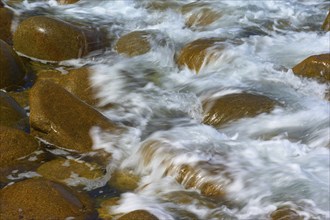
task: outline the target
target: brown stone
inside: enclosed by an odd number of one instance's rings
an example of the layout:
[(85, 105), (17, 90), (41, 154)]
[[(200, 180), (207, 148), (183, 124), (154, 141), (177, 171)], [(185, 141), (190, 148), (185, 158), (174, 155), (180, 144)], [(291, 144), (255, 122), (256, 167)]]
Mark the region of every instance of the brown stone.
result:
[(151, 2), (147, 2), (146, 8), (148, 9), (155, 10), (163, 11), (171, 9), (172, 10), (177, 10), (179, 8), (180, 4), (178, 2), (168, 1), (149, 1)]
[(109, 181), (109, 185), (123, 192), (129, 191), (133, 191), (134, 190), (138, 187), (138, 183), (140, 179), (139, 177), (133, 174), (126, 170), (118, 170), (113, 173), (112, 172), (111, 178)]
[(101, 202), (100, 207), (96, 210), (98, 210), (99, 217), (105, 220), (112, 220), (113, 218), (112, 212), (111, 214), (110, 211), (110, 207), (118, 205), (118, 201), (121, 199), (119, 197), (115, 197), (113, 198), (107, 199)]
[(135, 31), (130, 33), (129, 33), (120, 37), (115, 46), (115, 49), (119, 52), (117, 53), (122, 53), (130, 57), (131, 57), (144, 54), (150, 51), (151, 47), (148, 37), (149, 38), (151, 37), (150, 33), (149, 33), (145, 31)]
[(6, 93), (2, 91), (0, 91), (0, 125), (25, 130), (27, 130), (28, 132), (29, 128), (28, 117), (25, 110), (11, 97)]
[(181, 11), (183, 14), (188, 16), (186, 20), (186, 25), (189, 27), (204, 27), (210, 25), (221, 17), (221, 14), (215, 11), (208, 5), (204, 3), (190, 3), (183, 6), (182, 7)]
[(83, 57), (93, 50), (99, 49), (103, 46), (101, 36), (98, 32), (81, 28), (60, 20), (44, 16), (34, 16), (23, 21), (18, 27), (13, 38), (14, 48), (18, 51), (28, 56), (44, 60), (53, 61), (59, 61)]
[(265, 96), (245, 93), (241, 93), (239, 94), (232, 94), (226, 95), (216, 99), (209, 99), (204, 101), (203, 105), (204, 115), (203, 119), (203, 123), (217, 127), (219, 127), (226, 123), (245, 117), (253, 117), (259, 114), (264, 113), (268, 113), (274, 109), (276, 102), (273, 100)]
[(279, 207), (278, 209), (271, 213), (271, 220), (300, 220), (304, 219), (304, 218), (298, 215), (298, 213), (289, 207)]
[(32, 153), (38, 149), (39, 145), (37, 141), (31, 136), (24, 132), (16, 129), (3, 126), (0, 126), (0, 167), (3, 168), (14, 164), (20, 162), (17, 160)]
[(119, 129), (107, 118), (90, 106), (82, 101), (60, 86), (47, 80), (39, 81), (32, 87), (30, 93), (30, 123), (35, 135), (36, 135), (60, 147), (82, 152), (90, 151), (92, 146), (92, 140), (89, 134), (91, 128), (96, 126), (111, 132), (119, 132)]
[(95, 91), (92, 86), (90, 79), (91, 74), (92, 74), (91, 70), (87, 67), (83, 67), (76, 69), (70, 70), (68, 74), (63, 75), (63, 76), (59, 82), (60, 86), (61, 85), (67, 90), (78, 97), (82, 100), (88, 104), (92, 106), (96, 106), (98, 102), (97, 98), (94, 96), (96, 95)]
[(79, 1), (80, 0), (58, 0), (56, 1), (60, 4), (64, 4), (62, 5), (67, 4), (73, 4)]
[(305, 77), (312, 78), (319, 80), (322, 82), (329, 82), (330, 80), (330, 53), (327, 54), (315, 55), (314, 55), (307, 58), (292, 68), (293, 72), (297, 75)]
[(328, 14), (325, 20), (324, 21), (323, 26), (322, 24), (322, 29), (325, 31), (330, 31), (330, 9), (328, 13)]
[(25, 108), (29, 106), (29, 97), (28, 99), (29, 93), (29, 89), (26, 89), (26, 90), (18, 92), (16, 91), (11, 91), (7, 93), (11, 96), (11, 97), (15, 99), (15, 100), (21, 107)]
[(120, 220), (136, 220), (140, 219), (147, 220), (158, 220), (158, 218), (147, 211), (143, 210), (137, 210), (130, 212), (124, 215), (117, 219)]
[[(201, 194), (205, 196), (219, 199), (220, 198), (224, 198), (225, 194), (225, 186), (231, 182), (232, 180), (226, 169), (224, 165), (222, 166), (218, 165), (214, 167), (210, 164), (206, 162), (201, 162), (193, 166), (188, 164), (178, 165), (174, 166), (170, 160), (174, 156), (175, 152), (165, 150), (173, 148), (169, 143), (156, 140), (151, 140), (144, 143), (141, 149), (143, 157), (143, 163), (147, 166), (150, 162), (156, 158), (156, 154), (168, 155), (168, 161), (163, 159), (162, 164), (167, 166), (164, 175), (169, 176), (175, 177), (177, 182), (181, 184), (187, 189), (196, 189), (200, 190)], [(217, 177), (217, 181), (212, 181), (212, 176)], [(223, 177), (220, 181), (218, 178), (219, 176)]]
[(73, 217), (76, 219), (84, 219), (92, 212), (91, 204), (85, 195), (72, 192), (70, 189), (58, 183), (56, 183), (40, 178), (35, 179), (30, 179), (21, 181), (6, 187), (0, 191), (1, 204), (0, 209), (0, 219), (65, 219), (69, 217)]
[(12, 43), (12, 39), (11, 26), (14, 15), (14, 14), (10, 9), (2, 7), (0, 7), (0, 39), (8, 43)]
[[(81, 161), (78, 162), (74, 160), (70, 159), (59, 158), (45, 163), (40, 166), (37, 170), (37, 172), (43, 176), (45, 178), (53, 181), (60, 182), (66, 184), (68, 184), (67, 179), (69, 179), (73, 173), (80, 177), (90, 180), (94, 180), (103, 176), (103, 174), (99, 167), (97, 165), (88, 163)], [(79, 185), (84, 185), (84, 183), (79, 183), (81, 184), (76, 184)]]
[(16, 53), (8, 44), (1, 40), (0, 41), (0, 89), (12, 90), (15, 86), (16, 87), (20, 86), (24, 84), (24, 78), (27, 73), (27, 70), (22, 61)]
[(206, 65), (212, 61), (213, 59), (217, 58), (219, 52), (224, 49), (225, 45), (221, 44), (222, 40), (220, 39), (211, 38), (207, 39), (199, 39), (189, 43), (184, 46), (181, 50), (177, 58), (177, 63), (180, 67), (187, 66), (189, 69), (194, 70), (198, 73), (202, 66), (202, 65)]

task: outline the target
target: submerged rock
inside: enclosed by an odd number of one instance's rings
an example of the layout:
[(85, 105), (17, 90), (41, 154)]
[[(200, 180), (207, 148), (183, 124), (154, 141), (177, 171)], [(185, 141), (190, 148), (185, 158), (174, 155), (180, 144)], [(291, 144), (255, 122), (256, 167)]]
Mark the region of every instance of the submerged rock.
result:
[(189, 27), (204, 27), (210, 25), (221, 17), (220, 13), (212, 9), (212, 6), (209, 5), (205, 3), (197, 3), (193, 2), (195, 3), (190, 3), (183, 6), (182, 7), (181, 12), (186, 16), (187, 16), (185, 24)]
[[(59, 182), (70, 185), (85, 185), (85, 182), (79, 182), (78, 178), (83, 178), (89, 180), (94, 180), (103, 176), (103, 173), (97, 165), (88, 163), (81, 161), (78, 162), (74, 160), (70, 159), (59, 158), (54, 160), (47, 162), (41, 165), (37, 170), (37, 172), (47, 179), (54, 181)], [(73, 178), (74, 179), (71, 181), (67, 179)]]
[(13, 38), (14, 48), (18, 51), (28, 56), (44, 60), (53, 61), (59, 61), (83, 57), (93, 50), (100, 49), (103, 43), (100, 35), (97, 31), (87, 30), (57, 19), (44, 16), (34, 16), (23, 21), (18, 27)]
[(216, 127), (220, 127), (222, 125), (231, 121), (246, 117), (253, 117), (259, 114), (264, 113), (268, 113), (274, 109), (276, 102), (273, 100), (265, 96), (245, 93), (241, 93), (239, 94), (231, 94), (227, 95), (217, 98), (208, 99), (203, 102), (203, 108), (204, 112), (203, 123)]
[(116, 50), (120, 53), (126, 54), (126, 55), (131, 57), (144, 54), (150, 51), (151, 47), (150, 43), (148, 39), (150, 37), (150, 33), (146, 31), (135, 31), (130, 33), (129, 33), (120, 37), (115, 46)]
[(14, 15), (14, 14), (10, 9), (6, 8), (3, 7), (3, 3), (0, 2), (0, 10), (0, 39), (8, 43), (11, 43), (12, 39), (11, 26)]
[(322, 29), (325, 31), (330, 31), (330, 9), (327, 16), (328, 17), (326, 17), (322, 26)]
[(58, 0), (56, 1), (60, 4), (64, 4), (62, 5), (67, 4), (73, 4), (78, 2), (80, 0)]
[(68, 188), (58, 183), (56, 183), (40, 178), (35, 179), (30, 179), (21, 181), (6, 187), (0, 191), (1, 204), (0, 209), (0, 219), (65, 219), (70, 218), (81, 219), (85, 219), (92, 213), (92, 206), (86, 195), (79, 193), (75, 193)]
[(301, 220), (305, 219), (301, 216), (295, 211), (291, 208), (289, 207), (287, 207), (283, 206), (285, 207), (280, 207), (270, 214), (271, 220)]
[(97, 127), (112, 132), (118, 132), (118, 128), (111, 121), (89, 105), (85, 103), (69, 92), (60, 86), (47, 80), (37, 81), (37, 82), (30, 91), (30, 120), (31, 126), (35, 135), (44, 139), (57, 146), (81, 152), (92, 151), (92, 140), (89, 134), (91, 127)]
[(204, 39), (199, 39), (189, 43), (184, 46), (177, 57), (177, 63), (180, 67), (187, 66), (189, 69), (194, 70), (198, 73), (202, 66), (208, 64), (218, 57), (220, 52), (225, 48), (224, 44), (222, 44), (223, 40), (214, 38), (208, 38)]
[(329, 82), (330, 80), (330, 53), (327, 54), (315, 55), (314, 55), (307, 58), (292, 68), (293, 72), (297, 75), (305, 77), (312, 78), (319, 80), (322, 82)]
[[(141, 148), (141, 152), (140, 153), (143, 158), (143, 162), (145, 166), (152, 164), (152, 160), (163, 160), (160, 162), (161, 166), (165, 166), (164, 176), (171, 176), (175, 177), (177, 182), (181, 184), (187, 189), (194, 189), (199, 190), (202, 195), (213, 198), (219, 199), (223, 199), (226, 193), (224, 188), (233, 180), (226, 169), (225, 165), (221, 164), (215, 166), (208, 163), (202, 161), (196, 164), (173, 164), (173, 159), (178, 152), (170, 149), (175, 149), (175, 147), (168, 143), (161, 140), (150, 140), (145, 142)], [(168, 155), (165, 158), (164, 155)]]
[(135, 219), (152, 220), (158, 220), (158, 218), (147, 211), (145, 210), (137, 210), (130, 212), (124, 215), (117, 219), (120, 220), (131, 220)]
[(19, 129), (27, 131), (29, 130), (29, 124), (28, 117), (25, 110), (11, 97), (6, 93), (2, 91), (0, 91), (0, 125)]
[(16, 87), (22, 86), (25, 82), (24, 83), (24, 78), (26, 75), (28, 71), (23, 62), (13, 49), (6, 43), (4, 41), (0, 40), (0, 89), (11, 90)]
[(18, 159), (23, 158), (21, 157), (27, 156), (38, 149), (40, 144), (36, 141), (33, 137), (26, 133), (22, 131), (16, 129), (3, 126), (0, 126), (0, 168), (2, 168), (13, 165), (19, 162)]

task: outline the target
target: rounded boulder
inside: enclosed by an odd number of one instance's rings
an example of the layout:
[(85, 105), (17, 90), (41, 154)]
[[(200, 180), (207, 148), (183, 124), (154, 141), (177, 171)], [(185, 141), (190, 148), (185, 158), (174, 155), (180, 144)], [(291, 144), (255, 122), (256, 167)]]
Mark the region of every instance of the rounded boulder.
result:
[(23, 21), (18, 27), (13, 37), (14, 48), (21, 53), (31, 57), (49, 61), (59, 61), (71, 59), (80, 58), (88, 54), (92, 50), (101, 48), (100, 36), (95, 31), (94, 35), (90, 30), (86, 30), (61, 20), (44, 16), (34, 16)]

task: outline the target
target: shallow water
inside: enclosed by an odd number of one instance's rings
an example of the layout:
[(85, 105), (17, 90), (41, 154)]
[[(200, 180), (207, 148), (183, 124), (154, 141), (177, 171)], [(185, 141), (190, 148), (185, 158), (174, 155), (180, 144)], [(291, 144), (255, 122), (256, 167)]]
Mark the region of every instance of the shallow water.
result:
[[(127, 127), (127, 133), (121, 136), (104, 133), (96, 128), (92, 132), (95, 148), (103, 148), (113, 154), (113, 160), (109, 166), (108, 175), (116, 167), (132, 170), (142, 178), (136, 191), (121, 194), (120, 204), (112, 208), (113, 213), (128, 212), (137, 209), (146, 209), (161, 219), (190, 219), (189, 215), (202, 219), (267, 219), (277, 207), (288, 205), (306, 219), (330, 219), (330, 194), (329, 153), (330, 125), (329, 102), (324, 98), (327, 86), (310, 79), (295, 77), (290, 68), (310, 55), (330, 52), (330, 32), (319, 31), (330, 4), (326, 1), (233, 1), (207, 1), (213, 8), (221, 13), (222, 17), (207, 27), (199, 28), (185, 28), (185, 18), (176, 8), (163, 11), (147, 8), (152, 0), (138, 1), (96, 1), (81, 0), (78, 4), (60, 6), (53, 0), (42, 2), (25, 2), (14, 10), (23, 18), (32, 14), (45, 14), (106, 30), (113, 39), (134, 30), (155, 30), (167, 40), (165, 45), (154, 45), (149, 53), (137, 57), (129, 58), (114, 53), (111, 47), (82, 59), (62, 62), (62, 65), (81, 66), (87, 64), (92, 65), (95, 72), (92, 78), (93, 85), (97, 88), (101, 107), (113, 102), (121, 106), (102, 112), (109, 118)], [(238, 120), (218, 129), (202, 124), (202, 101), (208, 97), (236, 93), (242, 91), (265, 95), (281, 103), (271, 113)], [(173, 58), (184, 44), (203, 37), (225, 37), (225, 48), (215, 62), (202, 68), (198, 75), (187, 68), (179, 69)], [(180, 185), (175, 179), (182, 164), (193, 167), (197, 179), (195, 188), (185, 189), (185, 179)], [(225, 191), (225, 199), (211, 199), (199, 194), (198, 186), (210, 181)], [(166, 1), (182, 5), (193, 1)], [(190, 200), (187, 204), (180, 201), (186, 197)], [(153, 146), (150, 141), (156, 141)]]

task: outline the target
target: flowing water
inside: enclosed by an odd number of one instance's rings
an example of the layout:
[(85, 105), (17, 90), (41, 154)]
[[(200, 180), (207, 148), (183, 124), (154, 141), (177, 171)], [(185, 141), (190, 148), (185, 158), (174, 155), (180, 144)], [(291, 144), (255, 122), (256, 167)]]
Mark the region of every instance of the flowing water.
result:
[[(90, 64), (95, 72), (92, 78), (93, 85), (97, 89), (101, 107), (114, 102), (120, 107), (104, 110), (104, 114), (111, 119), (127, 127), (127, 132), (121, 136), (105, 133), (96, 128), (91, 131), (96, 149), (103, 148), (114, 155), (109, 165), (109, 175), (113, 168), (128, 169), (141, 176), (139, 187), (133, 192), (122, 193), (119, 206), (112, 207), (112, 213), (121, 213), (143, 208), (162, 219), (268, 219), (273, 211), (282, 206), (289, 207), (305, 219), (330, 219), (329, 190), (330, 186), (329, 161), (329, 103), (324, 97), (328, 86), (313, 80), (295, 76), (290, 68), (310, 55), (328, 53), (330, 48), (330, 32), (321, 32), (320, 28), (330, 6), (329, 1), (293, 0), (272, 1), (268, 0), (244, 1), (206, 1), (212, 9), (221, 13), (221, 18), (206, 27), (189, 28), (185, 26), (185, 16), (176, 9), (192, 0), (166, 1), (170, 7), (166, 10), (157, 10), (148, 6), (155, 0), (122, 0), (92, 1), (84, 0), (72, 5), (61, 6), (52, 1), (25, 2), (15, 10), (22, 15), (47, 14), (66, 20), (101, 28), (111, 35), (113, 39), (134, 30), (153, 30), (167, 40), (165, 44), (153, 44), (150, 53), (130, 58), (116, 54), (111, 47), (101, 53), (96, 53), (82, 59), (67, 61), (61, 64), (80, 66)], [(220, 96), (244, 91), (261, 94), (278, 101), (279, 105), (268, 114), (261, 114), (252, 118), (244, 118), (217, 129), (202, 123), (202, 101), (211, 96)], [(225, 39), (226, 47), (215, 61), (203, 67), (198, 74), (187, 68), (179, 69), (173, 58), (183, 45), (196, 39), (206, 37), (219, 37)], [(225, 193), (220, 197), (210, 198), (199, 193), (204, 183), (211, 183)], [(184, 165), (188, 171), (179, 184), (176, 179)], [(188, 187), (190, 179), (194, 178), (194, 186)]]

